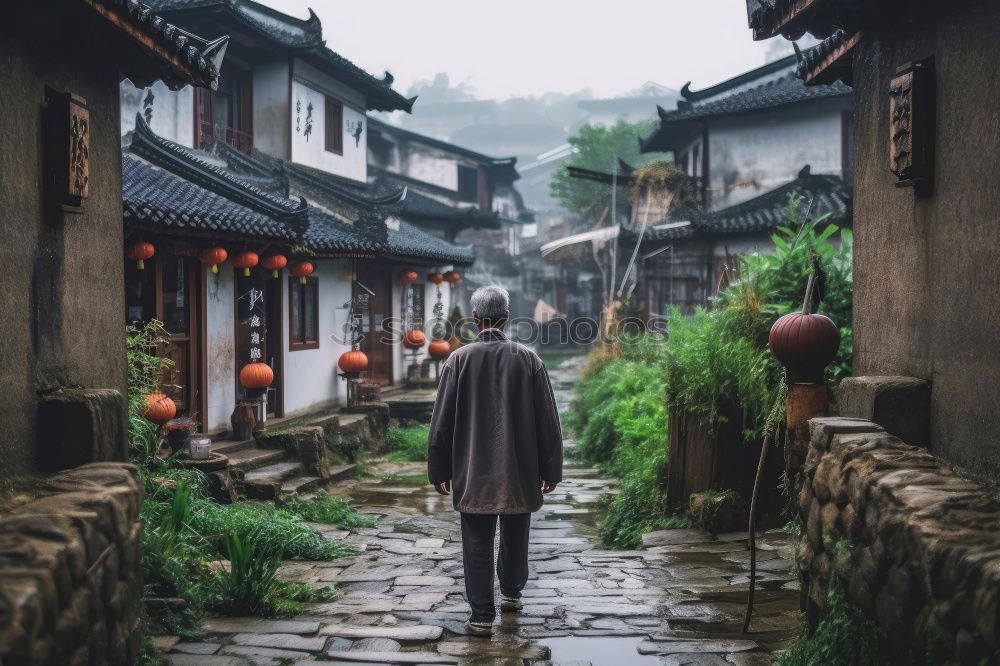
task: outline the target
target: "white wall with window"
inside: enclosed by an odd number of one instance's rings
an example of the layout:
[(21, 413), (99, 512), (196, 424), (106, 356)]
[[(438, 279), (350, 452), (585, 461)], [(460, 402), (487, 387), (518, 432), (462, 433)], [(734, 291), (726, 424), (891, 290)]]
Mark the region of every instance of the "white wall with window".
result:
[(349, 310), (343, 307), (351, 298), (351, 259), (314, 260), (315, 270), (306, 286), (300, 285), (297, 278), (284, 274), (285, 285), (282, 321), (288, 322), (284, 348), (284, 406), (286, 415), (292, 415), (320, 406), (346, 401), (346, 383), (337, 376), (337, 362), (341, 354), (351, 348), (345, 341), (344, 325), (349, 319)]
[(363, 182), (367, 180), (367, 122), (364, 96), (304, 63), (295, 60), (291, 90), (291, 145), (290, 158), (293, 162), (325, 171), (346, 178)]

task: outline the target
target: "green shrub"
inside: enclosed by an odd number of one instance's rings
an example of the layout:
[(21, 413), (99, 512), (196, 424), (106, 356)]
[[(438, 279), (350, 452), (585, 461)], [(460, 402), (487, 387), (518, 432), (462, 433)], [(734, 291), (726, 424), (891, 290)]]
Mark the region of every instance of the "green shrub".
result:
[(128, 415), (128, 440), (131, 457), (138, 465), (152, 461), (159, 445), (158, 426), (144, 418), (142, 414), (145, 408), (145, 396), (158, 390), (159, 376), (173, 365), (170, 359), (157, 356), (157, 348), (165, 333), (160, 322), (154, 320), (142, 326), (132, 325), (126, 327), (126, 359)]
[(804, 619), (800, 623), (799, 635), (775, 661), (775, 666), (866, 666), (872, 663), (870, 656), (869, 626), (860, 610), (847, 598), (841, 582), (836, 576), (832, 576), (828, 586), (827, 599), (827, 612), (814, 631)]
[(429, 426), (425, 425), (414, 425), (405, 427), (389, 426), (386, 437), (389, 459), (396, 462), (417, 462), (426, 461), (426, 451)]
[(307, 522), (331, 524), (343, 529), (364, 528), (375, 527), (376, 522), (374, 518), (359, 514), (356, 510), (347, 500), (336, 498), (321, 492), (310, 498), (305, 498), (294, 495), (285, 498), (282, 507), (284, 511), (298, 517)]
[(280, 594), (280, 582), (277, 578), (277, 570), (281, 562), (280, 554), (264, 539), (258, 539), (252, 534), (247, 535), (246, 541), (235, 533), (227, 533), (224, 537), (226, 554), (230, 567), (218, 570), (214, 575), (212, 581), (213, 598), (211, 604), (213, 609), (226, 614), (239, 616), (252, 615), (270, 616), (275, 612), (274, 601)]

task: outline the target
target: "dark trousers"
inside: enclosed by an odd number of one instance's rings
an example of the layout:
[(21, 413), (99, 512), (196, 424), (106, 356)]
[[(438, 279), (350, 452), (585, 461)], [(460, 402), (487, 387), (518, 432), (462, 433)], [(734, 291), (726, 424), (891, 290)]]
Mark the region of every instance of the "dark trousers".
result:
[(512, 598), (518, 598), (528, 578), (528, 545), (531, 513), (496, 515), (461, 513), (461, 522), (466, 596), (472, 611), (472, 622), (492, 622), (496, 614), (494, 598), (494, 543), (498, 518), (500, 526), (499, 551), (496, 562), (496, 572), (502, 595)]

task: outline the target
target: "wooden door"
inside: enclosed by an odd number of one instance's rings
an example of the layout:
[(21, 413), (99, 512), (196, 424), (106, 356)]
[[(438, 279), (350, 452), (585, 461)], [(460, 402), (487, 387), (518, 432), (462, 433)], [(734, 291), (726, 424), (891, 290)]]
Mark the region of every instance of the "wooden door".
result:
[[(243, 276), (241, 271), (237, 270), (236, 285), (236, 353), (237, 393), (243, 391), (238, 382), (239, 369), (252, 360), (260, 360), (271, 366), (275, 377), (267, 392), (267, 412), (269, 416), (282, 416), (282, 332), (281, 321), (282, 299), (281, 279), (272, 278), (271, 271), (253, 270), (250, 277)], [(263, 333), (260, 345), (261, 359), (250, 359), (251, 331), (249, 320), (253, 315), (263, 319)]]
[(154, 319), (162, 322), (165, 332), (158, 354), (172, 360), (173, 366), (161, 374), (159, 380), (163, 389), (176, 403), (179, 413), (192, 415), (198, 409), (201, 392), (200, 346), (201, 342), (200, 289), (200, 264), (195, 257), (178, 256), (166, 251), (159, 251), (156, 257), (147, 261), (144, 270), (138, 270), (134, 262), (126, 261), (126, 323), (144, 324)]
[(198, 343), (200, 324), (198, 296), (199, 263), (197, 258), (166, 255), (157, 263), (157, 317), (162, 323), (167, 334), (162, 353), (173, 361), (168, 390), (170, 397), (174, 399), (179, 412), (191, 414), (197, 410), (200, 393), (198, 364), (200, 359)]
[(390, 334), (383, 329), (383, 321), (392, 317), (391, 280), (391, 272), (388, 267), (380, 262), (359, 260), (357, 279), (354, 285), (354, 299), (370, 291), (366, 308), (362, 309), (362, 334), (361, 349), (368, 356), (369, 362), (366, 379), (384, 386), (392, 384), (394, 346)]

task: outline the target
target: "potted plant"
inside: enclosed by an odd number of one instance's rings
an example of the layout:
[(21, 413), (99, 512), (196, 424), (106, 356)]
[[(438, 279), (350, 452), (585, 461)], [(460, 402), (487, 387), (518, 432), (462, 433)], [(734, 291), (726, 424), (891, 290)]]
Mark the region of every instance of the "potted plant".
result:
[(186, 448), (188, 444), (191, 434), (197, 430), (197, 423), (192, 416), (182, 416), (170, 420), (165, 423), (163, 427), (169, 447), (174, 455)]

